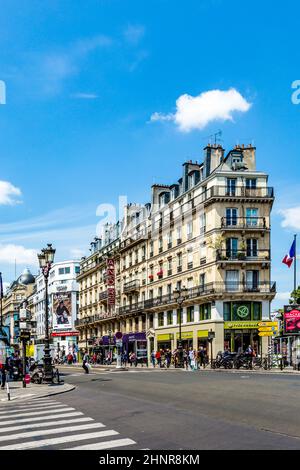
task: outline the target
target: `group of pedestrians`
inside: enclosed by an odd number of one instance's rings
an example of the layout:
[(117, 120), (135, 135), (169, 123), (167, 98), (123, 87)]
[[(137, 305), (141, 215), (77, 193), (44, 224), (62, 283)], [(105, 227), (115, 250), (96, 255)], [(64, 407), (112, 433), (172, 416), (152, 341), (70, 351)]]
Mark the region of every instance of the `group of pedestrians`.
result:
[(206, 349), (204, 347), (200, 347), (197, 351), (191, 347), (188, 349), (175, 349), (173, 352), (169, 349), (161, 349), (156, 351), (152, 351), (151, 356), (151, 362), (154, 368), (157, 366), (160, 368), (170, 368), (171, 365), (175, 367), (175, 368), (184, 366), (183, 367), (187, 369), (194, 370), (200, 369), (202, 367), (204, 368), (208, 361)]
[(19, 375), (22, 375), (22, 363), (21, 359), (17, 353), (12, 353), (12, 354), (6, 357), (5, 362), (4, 360), (0, 360), (0, 369), (1, 389), (4, 389), (6, 381), (6, 377), (8, 374), (9, 379), (13, 379), (14, 368), (17, 369)]

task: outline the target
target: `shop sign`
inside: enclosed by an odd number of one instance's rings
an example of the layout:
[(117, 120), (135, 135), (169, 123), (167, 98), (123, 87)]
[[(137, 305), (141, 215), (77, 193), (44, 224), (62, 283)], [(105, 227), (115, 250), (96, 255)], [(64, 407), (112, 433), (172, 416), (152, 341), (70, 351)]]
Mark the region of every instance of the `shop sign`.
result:
[[(193, 332), (191, 331), (187, 331), (189, 332), (182, 332), (181, 335), (181, 339), (192, 339), (193, 337)], [(176, 336), (177, 339), (179, 339), (179, 333), (177, 333)]]
[(110, 306), (114, 306), (115, 304), (115, 264), (114, 259), (109, 258), (108, 260), (107, 258), (106, 273), (107, 292), (108, 296), (108, 305)]
[(149, 329), (146, 333), (146, 337), (149, 338), (153, 338), (155, 336), (155, 332), (154, 328), (149, 328)]
[(271, 331), (270, 332), (266, 331), (261, 331), (257, 334), (262, 337), (267, 336), (271, 336), (275, 335), (275, 333)]
[(169, 341), (174, 339), (174, 335), (172, 333), (170, 334), (162, 334), (157, 336), (157, 340), (158, 342), (161, 341)]
[(238, 317), (243, 319), (244, 318), (248, 317), (249, 315), (249, 307), (245, 305), (240, 305), (237, 309), (237, 313)]
[(288, 306), (284, 306), (284, 313), (283, 317), (284, 321), (284, 334), (287, 335), (300, 335), (300, 307), (299, 305), (293, 306), (294, 305), (290, 305)]
[(208, 332), (209, 334), (208, 330), (198, 330), (197, 335), (198, 338), (207, 338), (208, 336)]
[(254, 328), (252, 329), (257, 329), (259, 325), (259, 322), (255, 321), (239, 321), (241, 322), (235, 321), (226, 321), (228, 322), (224, 322), (224, 329), (249, 329)]

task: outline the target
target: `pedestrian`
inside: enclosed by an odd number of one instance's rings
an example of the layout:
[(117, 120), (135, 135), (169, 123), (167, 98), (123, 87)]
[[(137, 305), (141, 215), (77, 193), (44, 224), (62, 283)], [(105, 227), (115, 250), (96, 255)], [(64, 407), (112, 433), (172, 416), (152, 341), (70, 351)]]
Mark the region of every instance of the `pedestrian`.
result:
[(157, 364), (161, 369), (161, 352), (159, 351), (157, 351), (155, 356), (157, 363)]
[(6, 363), (1, 361), (0, 362), (0, 366), (1, 382), (1, 389), (3, 390), (5, 388), (6, 378)]
[(199, 361), (200, 370), (202, 365), (204, 370), (205, 366), (205, 351), (203, 347), (204, 346), (201, 346), (198, 352), (199, 360)]
[(90, 373), (89, 372), (89, 356), (86, 350), (85, 353), (83, 357), (83, 362), (82, 366), (86, 374)]
[(183, 364), (186, 369), (187, 370), (188, 370), (189, 364), (189, 357), (188, 353), (186, 349), (184, 349), (183, 352)]
[(195, 353), (191, 346), (188, 353), (189, 359), (189, 366), (191, 370), (194, 370), (195, 368)]
[(167, 349), (166, 353), (165, 357), (166, 355), (166, 362), (167, 368), (169, 368), (171, 363), (171, 353), (169, 349)]
[(156, 364), (156, 354), (154, 350), (151, 352), (151, 360), (153, 368), (155, 368)]

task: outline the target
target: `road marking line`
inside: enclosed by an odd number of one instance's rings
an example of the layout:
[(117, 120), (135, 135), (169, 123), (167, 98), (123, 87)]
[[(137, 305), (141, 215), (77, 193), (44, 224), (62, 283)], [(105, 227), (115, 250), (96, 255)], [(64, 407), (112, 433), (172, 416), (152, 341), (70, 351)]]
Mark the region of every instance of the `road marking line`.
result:
[[(17, 409), (13, 410), (0, 411), (0, 415), (13, 414), (18, 413), (21, 411), (31, 411), (31, 409), (34, 413), (36, 411), (45, 409), (45, 405), (37, 405), (35, 406), (30, 408), (28, 407), (18, 407)], [(46, 407), (49, 410), (65, 407), (67, 406), (63, 404), (53, 404), (55, 405), (50, 405)], [(0, 417), (1, 419), (1, 415)]]
[(93, 444), (89, 444), (66, 449), (63, 450), (95, 450), (108, 449), (116, 447), (128, 446), (131, 445), (136, 444), (136, 442), (130, 439), (120, 439), (103, 442), (101, 442)]
[[(76, 423), (91, 421), (94, 421), (94, 419), (89, 417), (84, 417), (82, 418), (76, 418), (68, 420), (67, 419), (63, 420), (53, 421), (48, 422), (36, 423), (32, 424), (32, 423), (15, 426), (1, 427), (0, 430), (0, 434), (2, 433), (20, 430), (22, 429), (26, 429), (26, 430), (30, 429), (46, 427), (52, 426), (56, 426), (69, 424)], [(1, 440), (1, 435), (0, 438)]]
[(52, 414), (57, 413), (68, 411), (74, 411), (75, 409), (71, 407), (65, 407), (65, 408), (57, 410), (56, 409), (48, 411), (48, 410), (41, 411), (23, 412), (11, 416), (6, 412), (5, 411), (3, 416), (1, 416), (1, 419), (9, 418), (12, 417), (12, 418), (25, 416), (29, 417), (37, 415), (45, 415), (52, 413)]
[(94, 439), (114, 435), (118, 435), (119, 433), (113, 430), (109, 430), (103, 431), (98, 432), (67, 436), (36, 441), (33, 441), (25, 443), (12, 444), (7, 446), (0, 446), (0, 450), (21, 450), (37, 448), (61, 444), (68, 442), (72, 442), (84, 440)]
[[(1, 421), (1, 426), (6, 425), (8, 425), (16, 423), (28, 422), (30, 423), (34, 421), (51, 420), (54, 418), (52, 415), (50, 416), (44, 416), (34, 417), (32, 418), (28, 417), (20, 419), (14, 420), (16, 419), (11, 419), (7, 421)], [(82, 417), (83, 413), (81, 412), (68, 412), (70, 413), (65, 413), (58, 415), (55, 416), (56, 420), (58, 418), (63, 418), (77, 416), (81, 415)], [(15, 416), (10, 416), (10, 418), (15, 418)]]
[(10, 440), (25, 439), (33, 437), (46, 435), (53, 434), (60, 434), (64, 433), (82, 431), (91, 429), (102, 428), (106, 426), (101, 423), (92, 423), (90, 424), (85, 424), (66, 427), (55, 429), (39, 430), (20, 433), (0, 437), (0, 443), (5, 442)]

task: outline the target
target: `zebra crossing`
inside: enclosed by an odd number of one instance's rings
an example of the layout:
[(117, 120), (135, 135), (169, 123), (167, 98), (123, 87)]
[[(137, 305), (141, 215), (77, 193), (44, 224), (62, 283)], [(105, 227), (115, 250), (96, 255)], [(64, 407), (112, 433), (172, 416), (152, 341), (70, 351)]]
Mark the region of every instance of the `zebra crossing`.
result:
[(15, 403), (3, 406), (0, 406), (0, 450), (56, 449), (59, 450), (89, 450), (121, 449), (131, 448), (137, 445), (135, 441), (129, 438), (120, 436), (118, 432), (112, 429), (106, 429), (106, 425), (100, 422), (95, 421), (92, 417), (85, 416), (83, 412), (77, 410), (73, 407), (50, 398), (45, 398), (35, 399), (29, 402)]

